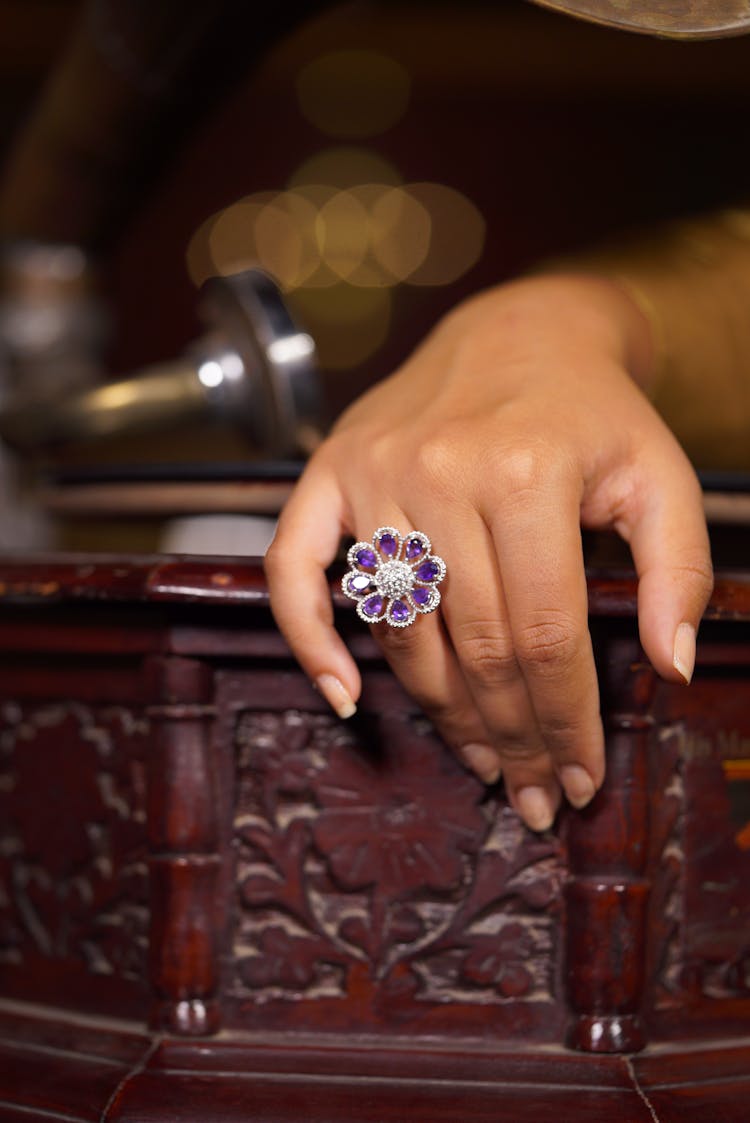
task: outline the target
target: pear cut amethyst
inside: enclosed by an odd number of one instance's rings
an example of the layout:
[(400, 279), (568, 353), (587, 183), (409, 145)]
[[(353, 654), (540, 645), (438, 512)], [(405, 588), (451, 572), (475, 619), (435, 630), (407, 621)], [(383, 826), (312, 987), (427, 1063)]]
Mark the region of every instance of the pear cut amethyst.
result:
[(389, 616), (397, 623), (402, 623), (407, 619), (410, 613), (409, 605), (400, 600), (395, 600), (392, 604), (390, 609)]
[(408, 540), (406, 548), (406, 557), (409, 561), (413, 561), (419, 557), (425, 550), (425, 544), (420, 539), (412, 538)]
[(412, 598), (419, 607), (424, 607), (430, 600), (433, 592), (428, 588), (420, 586), (416, 586), (412, 591)]
[(379, 539), (378, 545), (382, 554), (387, 557), (392, 557), (396, 554), (398, 546), (397, 541), (393, 535), (389, 533), (384, 533)]
[(416, 576), (420, 581), (431, 582), (437, 578), (440, 572), (440, 568), (434, 560), (428, 559), (419, 565), (416, 571)]
[(364, 574), (353, 574), (349, 579), (347, 585), (348, 590), (354, 594), (363, 594), (367, 592), (370, 587), (371, 582), (369, 577)]
[(384, 604), (384, 598), (377, 593), (367, 599), (362, 604), (362, 610), (367, 616), (376, 617), (382, 613)]
[(356, 561), (363, 569), (374, 570), (377, 566), (378, 560), (374, 550), (368, 547), (364, 547), (357, 552), (356, 557)]

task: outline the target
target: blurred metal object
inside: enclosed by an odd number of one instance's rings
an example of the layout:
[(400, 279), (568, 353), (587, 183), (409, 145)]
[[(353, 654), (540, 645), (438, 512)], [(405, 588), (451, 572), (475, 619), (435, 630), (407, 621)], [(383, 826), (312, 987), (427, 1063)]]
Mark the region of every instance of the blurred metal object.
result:
[(750, 0), (683, 0), (679, 3), (660, 3), (653, 0), (533, 0), (541, 6), (597, 23), (623, 30), (642, 32), (668, 38), (717, 38), (739, 35), (750, 31)]
[(94, 295), (90, 263), (78, 246), (24, 241), (5, 245), (0, 250), (0, 407), (22, 395), (33, 401), (81, 389), (94, 383), (100, 373), (99, 356), (106, 329), (106, 318), (100, 303)]
[(72, 394), (32, 401), (25, 396), (0, 411), (0, 435), (13, 447), (26, 448), (105, 437), (119, 433), (156, 429), (197, 418), (215, 419), (243, 429), (258, 450), (271, 457), (310, 453), (320, 439), (322, 427), (321, 396), (312, 337), (295, 326), (274, 281), (257, 269), (208, 280), (201, 289), (201, 309), (210, 331), (189, 348), (184, 358), (144, 369), (130, 377)]

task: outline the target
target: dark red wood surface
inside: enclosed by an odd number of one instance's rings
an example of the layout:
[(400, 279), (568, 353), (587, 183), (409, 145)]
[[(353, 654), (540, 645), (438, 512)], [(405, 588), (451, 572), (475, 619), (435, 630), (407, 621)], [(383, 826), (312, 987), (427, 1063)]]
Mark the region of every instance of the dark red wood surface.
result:
[[(56, 601), (152, 602), (159, 601), (268, 605), (268, 596), (261, 563), (255, 559), (241, 560), (236, 557), (141, 555), (132, 557), (99, 553), (86, 555), (57, 553), (3, 558), (0, 568), (0, 598), (7, 603), (48, 603)], [(592, 616), (635, 616), (637, 585), (632, 571), (589, 570), (589, 609)], [(750, 620), (750, 575), (743, 571), (719, 571), (706, 619)], [(331, 585), (333, 598), (338, 607), (352, 610), (351, 603), (341, 593), (335, 578)]]
[(386, 668), (371, 637), (336, 595), (339, 625), (363, 670), (364, 690), (357, 718), (339, 723), (296, 667), (272, 623), (260, 565), (228, 559), (56, 557), (5, 561), (0, 576), (0, 1119), (279, 1121), (598, 1120), (746, 1120), (750, 1079), (750, 577), (721, 575), (702, 632), (695, 682), (689, 690), (660, 683), (638, 649), (633, 575), (590, 573), (590, 608), (608, 742), (608, 780), (586, 812), (563, 811), (554, 830), (537, 836), (520, 825), (499, 787), (484, 789), (446, 750)]

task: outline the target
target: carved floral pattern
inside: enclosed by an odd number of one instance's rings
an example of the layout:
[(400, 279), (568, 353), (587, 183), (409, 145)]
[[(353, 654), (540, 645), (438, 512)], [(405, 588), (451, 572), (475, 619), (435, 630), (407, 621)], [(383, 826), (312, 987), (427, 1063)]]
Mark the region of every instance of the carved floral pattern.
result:
[(649, 931), (653, 975), (657, 984), (653, 991), (656, 1007), (670, 1005), (672, 996), (682, 990), (683, 972), (682, 927), (684, 922), (685, 862), (684, 844), (685, 792), (683, 769), (679, 751), (681, 740), (680, 731), (668, 726), (659, 735), (659, 752), (653, 755), (651, 789), (658, 794), (658, 803), (651, 816), (651, 845), (650, 866), (655, 872), (649, 910)]
[(476, 853), (488, 826), (476, 799), (476, 784), (468, 775), (461, 775), (448, 787), (443, 776), (424, 765), (435, 747), (418, 744), (404, 759), (397, 777), (374, 769), (368, 760), (341, 746), (333, 748), (328, 761), (330, 777), (316, 777), (315, 791), (320, 809), (313, 828), (313, 839), (318, 850), (326, 855), (330, 871), (339, 885), (350, 891), (371, 886), (391, 897), (422, 887), (449, 891), (462, 881), (464, 854)]
[(7, 701), (0, 710), (0, 962), (21, 963), (31, 954), (81, 961), (92, 973), (144, 979), (147, 944), (148, 902), (145, 832), (144, 724), (127, 710), (113, 707), (96, 711), (78, 704), (52, 704), (27, 708)]
[(365, 727), (357, 738), (352, 728), (324, 715), (249, 712), (242, 715), (237, 728), (238, 798), (235, 821), (240, 905), (235, 944), (233, 994), (253, 998), (343, 996), (353, 973), (365, 968), (384, 993), (410, 991), (415, 1001), (494, 1004), (511, 1000), (552, 1001), (555, 913), (563, 871), (559, 843), (551, 836), (538, 837), (528, 832), (498, 793), (490, 794), (449, 756), (425, 724), (402, 716), (382, 717), (372, 751)]
[[(680, 724), (662, 729), (659, 753), (655, 755), (652, 790), (660, 794), (652, 816), (652, 868), (656, 871), (650, 909), (649, 930), (652, 950), (654, 1007), (658, 1010), (683, 1005), (687, 995), (717, 999), (750, 996), (750, 945), (742, 915), (748, 909), (745, 870), (750, 864), (735, 844), (723, 773), (718, 760), (693, 763), (685, 727)], [(709, 909), (704, 899), (696, 905), (696, 887), (700, 894), (717, 889), (720, 908)], [(715, 822), (710, 822), (696, 800), (710, 793)], [(704, 755), (716, 753), (711, 741), (704, 740)], [(734, 900), (722, 891), (733, 886)], [(708, 846), (695, 841), (710, 838)], [(697, 767), (701, 769), (697, 777), (690, 772)]]

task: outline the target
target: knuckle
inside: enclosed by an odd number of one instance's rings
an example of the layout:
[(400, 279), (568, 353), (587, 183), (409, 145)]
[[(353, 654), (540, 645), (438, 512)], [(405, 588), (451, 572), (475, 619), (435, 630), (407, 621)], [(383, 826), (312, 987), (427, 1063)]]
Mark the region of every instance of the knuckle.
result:
[(268, 549), (263, 559), (263, 567), (265, 575), (269, 582), (273, 583), (282, 571), (284, 564), (284, 551), (277, 537)]
[(526, 735), (519, 731), (504, 730), (500, 733), (496, 733), (495, 747), (505, 767), (520, 763), (537, 765), (545, 762), (551, 772), (552, 768), (547, 748), (537, 735)]
[(505, 685), (517, 678), (519, 674), (518, 662), (512, 640), (509, 634), (497, 624), (486, 622), (475, 622), (470, 625), (465, 625), (458, 636), (454, 640), (459, 661), (467, 674), (483, 688), (494, 688)]
[(446, 483), (455, 482), (456, 473), (460, 465), (460, 458), (457, 454), (457, 449), (461, 447), (461, 440), (453, 433), (451, 428), (444, 426), (439, 433), (422, 438), (415, 452), (415, 467), (417, 474), (429, 484), (436, 484), (440, 486)]
[(575, 662), (581, 650), (583, 639), (578, 628), (572, 618), (561, 615), (544, 617), (521, 628), (516, 638), (516, 645), (519, 662), (524, 666), (541, 671), (559, 672), (570, 668)]
[(566, 474), (566, 460), (551, 444), (537, 440), (509, 450), (498, 450), (498, 460), (495, 465), (502, 478), (504, 490), (511, 501), (518, 501), (530, 495), (537, 495), (548, 492), (550, 488)]
[(384, 465), (392, 463), (394, 458), (394, 452), (399, 452), (398, 448), (394, 449), (394, 441), (393, 434), (389, 432), (380, 432), (376, 433), (370, 433), (365, 437), (361, 437), (357, 444), (352, 446), (352, 453), (361, 455), (363, 450), (367, 450), (367, 458), (370, 465)]
[(704, 601), (709, 601), (714, 585), (714, 572), (710, 557), (707, 553), (701, 552), (692, 557), (684, 560), (676, 569), (676, 574), (681, 583), (689, 585), (697, 596)]
[(540, 732), (544, 743), (550, 751), (558, 752), (579, 746), (582, 740), (582, 723), (576, 715), (570, 715), (560, 712), (551, 712), (539, 717)]
[(409, 693), (417, 704), (430, 719), (446, 741), (455, 747), (459, 747), (468, 739), (465, 732), (477, 723), (475, 715), (467, 713), (461, 704), (445, 696), (432, 691), (428, 687), (422, 686), (415, 689), (410, 688)]
[(408, 671), (410, 665), (418, 659), (422, 649), (420, 637), (414, 633), (418, 630), (410, 628), (396, 629), (392, 628), (386, 623), (372, 625), (372, 630), (383, 653), (390, 664), (397, 673)]

